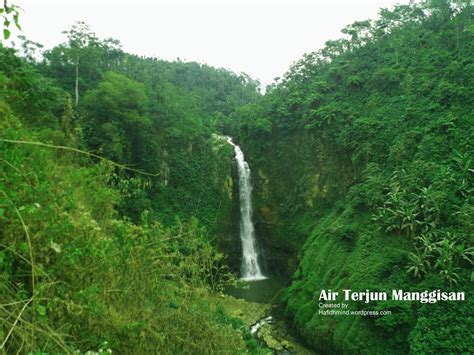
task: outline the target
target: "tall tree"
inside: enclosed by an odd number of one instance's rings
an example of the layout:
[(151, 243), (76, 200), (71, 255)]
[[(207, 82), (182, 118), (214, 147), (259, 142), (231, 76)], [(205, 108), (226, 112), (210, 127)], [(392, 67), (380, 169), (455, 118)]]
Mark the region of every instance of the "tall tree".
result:
[(80, 65), (82, 65), (83, 61), (89, 61), (97, 58), (99, 53), (99, 42), (96, 36), (85, 22), (78, 22), (67, 31), (62, 32), (68, 36), (68, 46), (64, 53), (69, 60), (73, 63), (75, 70), (75, 105), (77, 106), (79, 102), (79, 81)]

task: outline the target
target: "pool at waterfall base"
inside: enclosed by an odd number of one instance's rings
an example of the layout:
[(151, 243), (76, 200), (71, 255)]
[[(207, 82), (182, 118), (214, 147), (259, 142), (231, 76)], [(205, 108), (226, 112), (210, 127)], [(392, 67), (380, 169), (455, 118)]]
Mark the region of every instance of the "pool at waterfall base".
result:
[(230, 286), (225, 289), (226, 293), (234, 297), (243, 299), (251, 302), (270, 303), (277, 301), (278, 297), (281, 293), (284, 287), (286, 287), (285, 280), (276, 276), (270, 276), (263, 279), (249, 280), (241, 279), (239, 285), (240, 286)]

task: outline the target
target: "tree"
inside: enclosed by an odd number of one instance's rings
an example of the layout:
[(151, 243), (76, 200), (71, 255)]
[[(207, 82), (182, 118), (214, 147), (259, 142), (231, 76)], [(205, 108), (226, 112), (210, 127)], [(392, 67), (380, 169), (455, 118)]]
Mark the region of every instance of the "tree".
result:
[(43, 45), (37, 42), (32, 41), (27, 38), (26, 37), (26, 36), (21, 35), (17, 37), (21, 40), (21, 47), (19, 51), (19, 52), (23, 58), (24, 57), (27, 61), (32, 62), (34, 62), (37, 56), (37, 52), (43, 48)]
[(371, 30), (371, 21), (367, 20), (365, 21), (357, 21), (350, 25), (345, 27), (341, 32), (350, 36), (351, 41), (351, 45), (355, 47), (359, 47), (364, 44), (368, 42), (370, 30)]
[(80, 66), (84, 62), (93, 60), (98, 58), (99, 43), (96, 36), (85, 22), (78, 22), (67, 31), (62, 32), (68, 36), (68, 47), (64, 48), (64, 53), (67, 59), (73, 63), (75, 70), (75, 106), (77, 106), (79, 102), (79, 74)]
[(123, 162), (136, 162), (139, 158), (135, 152), (139, 151), (146, 143), (146, 136), (150, 128), (151, 123), (147, 115), (148, 98), (143, 85), (124, 76), (113, 72), (107, 72), (95, 90), (89, 90), (84, 98), (84, 109), (89, 120), (84, 123), (87, 130), (88, 142), (92, 149), (100, 149), (106, 157)]
[(71, 94), (66, 94), (65, 98), (63, 115), (62, 113), (60, 124), (61, 128), (61, 129), (66, 137), (67, 138), (69, 138), (73, 130), (74, 111), (73, 110), (72, 99), (70, 95)]

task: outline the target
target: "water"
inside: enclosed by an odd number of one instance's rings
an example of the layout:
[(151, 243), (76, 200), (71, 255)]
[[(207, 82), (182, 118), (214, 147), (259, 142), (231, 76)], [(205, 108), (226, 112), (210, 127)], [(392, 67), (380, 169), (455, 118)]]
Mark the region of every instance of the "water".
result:
[(266, 324), (268, 324), (272, 322), (273, 318), (272, 316), (268, 316), (268, 317), (263, 318), (258, 321), (251, 327), (250, 332), (252, 335), (256, 334), (261, 327)]
[(267, 279), (262, 273), (258, 258), (258, 252), (255, 237), (255, 229), (252, 220), (252, 210), (251, 195), (252, 191), (251, 178), (251, 172), (248, 163), (245, 161), (243, 153), (239, 146), (233, 143), (232, 138), (226, 137), (227, 140), (234, 148), (238, 168), (239, 186), (240, 210), (240, 237), (242, 245), (241, 279), (248, 281), (254, 281)]
[(286, 284), (284, 280), (276, 276), (271, 276), (260, 280), (253, 280), (250, 282), (246, 282), (237, 286), (230, 286), (226, 287), (225, 291), (228, 295), (251, 302), (266, 303), (273, 303), (278, 302), (278, 297)]

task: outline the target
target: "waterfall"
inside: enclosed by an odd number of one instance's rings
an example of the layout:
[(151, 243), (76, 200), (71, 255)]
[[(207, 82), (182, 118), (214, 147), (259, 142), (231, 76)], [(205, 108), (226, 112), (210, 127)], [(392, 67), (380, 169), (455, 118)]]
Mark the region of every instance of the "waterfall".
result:
[(255, 232), (254, 225), (252, 221), (252, 203), (251, 198), (252, 190), (250, 169), (248, 163), (245, 161), (243, 153), (239, 146), (233, 143), (232, 138), (226, 136), (227, 142), (233, 146), (238, 168), (239, 187), (240, 209), (240, 237), (242, 245), (242, 262), (241, 269), (242, 279), (249, 281), (265, 279), (266, 277), (262, 274), (258, 259), (258, 253), (255, 238)]

